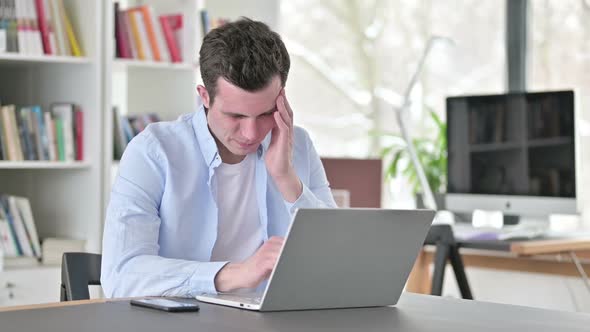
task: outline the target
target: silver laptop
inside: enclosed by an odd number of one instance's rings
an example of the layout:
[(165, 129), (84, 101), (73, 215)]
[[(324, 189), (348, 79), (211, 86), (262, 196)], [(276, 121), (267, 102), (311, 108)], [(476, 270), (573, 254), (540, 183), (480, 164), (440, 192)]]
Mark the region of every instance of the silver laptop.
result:
[(398, 300), (436, 212), (429, 210), (346, 209), (299, 209), (294, 217), (287, 234), (280, 256), (262, 294), (205, 294), (195, 297), (200, 301), (252, 310), (269, 311), (363, 307), (395, 305)]

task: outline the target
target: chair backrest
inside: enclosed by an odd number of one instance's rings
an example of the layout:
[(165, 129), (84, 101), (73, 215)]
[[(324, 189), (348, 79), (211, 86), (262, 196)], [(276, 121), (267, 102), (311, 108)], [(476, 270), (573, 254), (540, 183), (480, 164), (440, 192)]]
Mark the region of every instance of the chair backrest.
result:
[(322, 157), (321, 160), (325, 170), (331, 189), (347, 190), (349, 193), (348, 202), (350, 207), (360, 207), (377, 208), (381, 207), (381, 195), (383, 178), (382, 173), (382, 159), (361, 159), (339, 158), (332, 158)]
[(89, 253), (64, 253), (62, 258), (61, 279), (61, 301), (83, 300), (90, 298), (88, 287), (90, 285), (100, 285), (101, 263), (101, 255)]
[(424, 243), (428, 245), (435, 245), (439, 244), (452, 245), (456, 244), (453, 230), (451, 226), (447, 224), (437, 224), (431, 226), (428, 234), (427, 235)]

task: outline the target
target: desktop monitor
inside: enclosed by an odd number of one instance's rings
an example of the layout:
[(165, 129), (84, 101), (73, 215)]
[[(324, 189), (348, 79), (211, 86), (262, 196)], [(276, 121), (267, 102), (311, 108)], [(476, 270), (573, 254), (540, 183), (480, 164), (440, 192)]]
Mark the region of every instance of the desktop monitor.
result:
[(532, 93), (516, 93), (492, 95), (449, 97), (446, 101), (448, 157), (448, 178), (446, 204), (449, 211), (468, 213), (477, 209), (502, 211), (506, 215), (537, 219), (546, 217), (551, 214), (576, 214), (576, 187), (574, 91), (556, 91)]

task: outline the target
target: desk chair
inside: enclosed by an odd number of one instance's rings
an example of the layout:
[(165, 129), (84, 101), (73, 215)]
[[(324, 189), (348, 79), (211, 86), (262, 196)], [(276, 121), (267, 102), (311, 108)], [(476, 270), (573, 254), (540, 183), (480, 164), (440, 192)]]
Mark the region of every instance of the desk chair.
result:
[(432, 225), (426, 238), (425, 244), (437, 246), (434, 259), (434, 269), (432, 277), (432, 282), (431, 295), (441, 295), (443, 285), (445, 269), (447, 260), (449, 260), (454, 271), (462, 298), (467, 299), (473, 299), (469, 284), (465, 273), (464, 266), (451, 226), (446, 224), (442, 225)]
[(88, 285), (100, 285), (101, 263), (101, 255), (89, 253), (64, 253), (62, 259), (60, 297), (60, 301), (68, 301), (90, 299)]

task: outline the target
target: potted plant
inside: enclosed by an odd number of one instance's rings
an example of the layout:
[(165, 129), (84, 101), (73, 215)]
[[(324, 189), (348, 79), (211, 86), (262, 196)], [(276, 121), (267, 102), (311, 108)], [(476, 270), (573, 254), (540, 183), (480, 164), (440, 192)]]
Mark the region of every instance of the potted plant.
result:
[[(447, 135), (446, 137), (447, 126), (433, 110), (429, 111), (430, 119), (434, 122), (436, 130), (435, 134), (433, 138), (414, 138), (413, 141), (417, 156), (423, 167), (425, 175), (435, 197), (436, 202), (439, 209), (444, 208), (444, 194), (446, 186), (447, 166)], [(421, 187), (414, 167), (409, 156), (405, 141), (397, 134), (384, 133), (380, 135), (394, 138), (389, 145), (385, 146), (381, 151), (381, 157), (386, 161), (385, 170), (385, 178), (387, 182), (399, 175), (405, 176), (412, 186), (413, 193), (416, 195), (418, 207), (423, 207), (421, 195)]]

